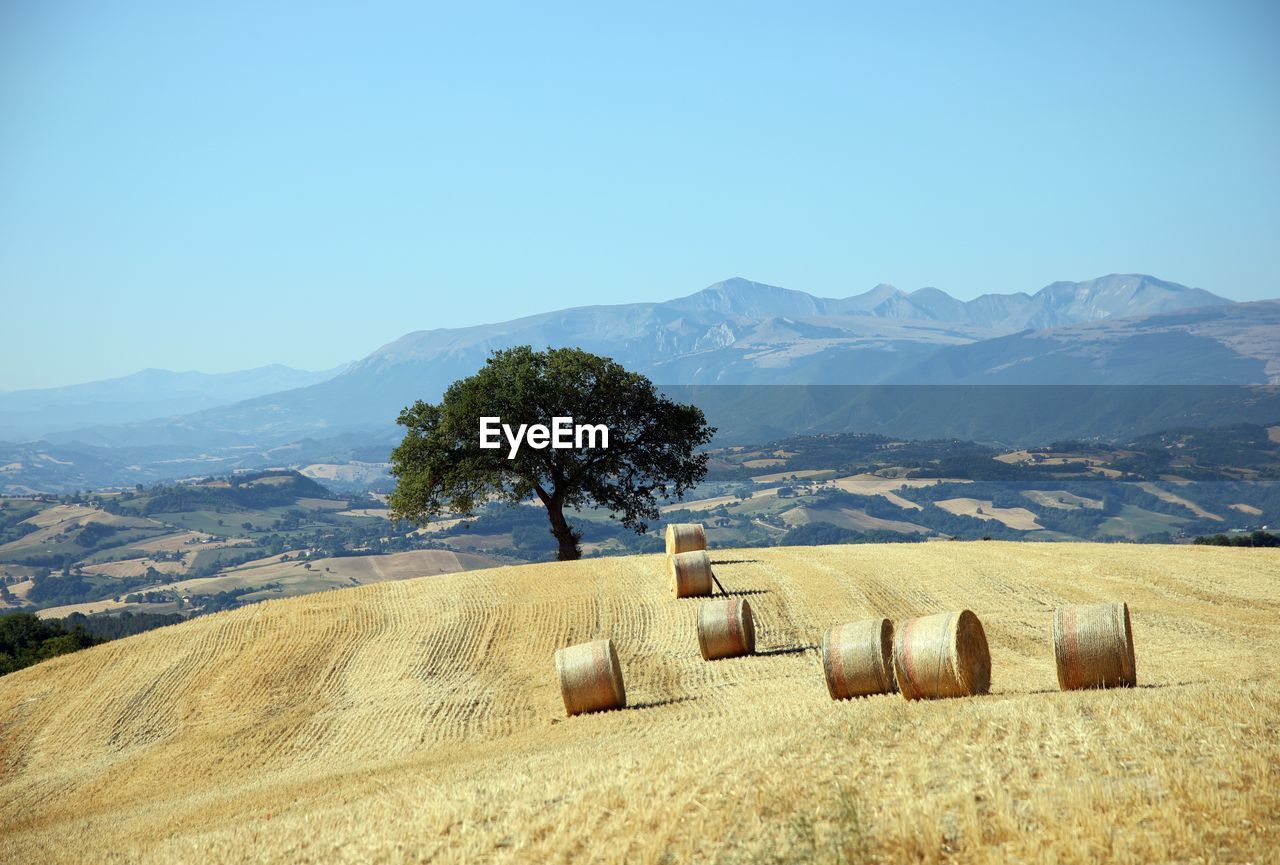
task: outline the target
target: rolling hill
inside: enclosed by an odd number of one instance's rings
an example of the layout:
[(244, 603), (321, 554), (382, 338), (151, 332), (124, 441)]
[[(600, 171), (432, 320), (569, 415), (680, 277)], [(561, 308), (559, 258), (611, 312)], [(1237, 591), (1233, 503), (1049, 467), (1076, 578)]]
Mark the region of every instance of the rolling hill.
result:
[(246, 603), (376, 582), (529, 560), (446, 548), (434, 536), (391, 523), (377, 499), (342, 499), (306, 476), (287, 472), (260, 472), (106, 495), (69, 497), (63, 501), (0, 497), (0, 612), (37, 610), (42, 618), (127, 611), (198, 616)]
[[(759, 621), (759, 655), (711, 663), (700, 661), (693, 625), (697, 601), (670, 599), (659, 555), (515, 567), (369, 586), (255, 605), (99, 646), (0, 678), (0, 847), (12, 861), (270, 861), (925, 862), (1266, 861), (1280, 845), (1280, 725), (1277, 551), (1209, 548), (951, 543), (715, 551), (718, 574), (730, 591), (748, 594)], [(827, 696), (815, 647), (826, 625), (871, 616), (903, 617), (968, 606), (981, 615), (992, 648), (993, 686), (989, 697), (910, 704), (894, 694), (835, 704)], [(1118, 599), (1132, 605), (1139, 688), (1122, 691), (1058, 693), (1048, 629), (1054, 605)], [(554, 648), (604, 635), (617, 641), (631, 708), (565, 719), (552, 663)]]

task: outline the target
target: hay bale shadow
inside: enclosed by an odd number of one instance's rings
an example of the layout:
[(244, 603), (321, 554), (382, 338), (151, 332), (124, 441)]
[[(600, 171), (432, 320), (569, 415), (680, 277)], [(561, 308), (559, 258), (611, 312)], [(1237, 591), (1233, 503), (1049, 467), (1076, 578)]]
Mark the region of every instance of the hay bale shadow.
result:
[(1137, 684), (1132, 688), (1139, 689), (1152, 689), (1189, 686), (1203, 684), (1211, 684), (1214, 680), (1209, 679), (1200, 679), (1196, 680), (1191, 680), (1174, 682)]
[(800, 654), (812, 651), (819, 651), (822, 647), (816, 645), (790, 646), (780, 647), (769, 649), (757, 650), (754, 654), (762, 656), (793, 654)]
[(1149, 689), (1158, 689), (1173, 688), (1212, 683), (1211, 679), (1202, 679), (1176, 682), (1138, 684), (1134, 686), (1128, 686), (1085, 688), (1065, 691), (1058, 687), (1049, 687), (1025, 691), (1017, 691), (1003, 692), (1004, 695), (1037, 695), (1042, 694), (1116, 692)]
[(624, 708), (628, 710), (641, 710), (673, 705), (698, 699), (693, 696), (684, 696), (655, 700), (645, 701), (631, 704)]
[(722, 565), (745, 564), (760, 563), (761, 560), (749, 559), (725, 559), (721, 560), (711, 560), (711, 565)]

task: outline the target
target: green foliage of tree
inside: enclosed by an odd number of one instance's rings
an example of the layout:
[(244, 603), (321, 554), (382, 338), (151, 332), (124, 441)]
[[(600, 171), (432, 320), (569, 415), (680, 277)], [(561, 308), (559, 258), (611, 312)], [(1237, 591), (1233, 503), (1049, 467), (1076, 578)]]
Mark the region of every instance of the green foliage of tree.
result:
[(78, 629), (103, 640), (111, 640), (133, 635), (157, 628), (186, 621), (181, 614), (132, 613), (127, 611), (122, 614), (85, 616), (81, 613), (74, 613), (61, 620), (63, 628), (69, 632), (73, 632)]
[(24, 521), (32, 515), (33, 511), (10, 508), (0, 515), (0, 545), (15, 541), (38, 530), (39, 526)]
[(0, 676), (47, 659), (99, 643), (101, 639), (75, 627), (69, 630), (58, 621), (44, 622), (32, 613), (13, 613), (0, 615)]
[(91, 549), (97, 546), (105, 539), (113, 535), (118, 531), (116, 527), (106, 525), (102, 523), (94, 522), (83, 527), (76, 535), (74, 539), (76, 544), (87, 549)]
[[(715, 434), (699, 408), (676, 403), (658, 394), (651, 381), (610, 360), (576, 348), (539, 351), (524, 346), (495, 352), (480, 371), (451, 385), (438, 405), (420, 401), (402, 411), (397, 421), (408, 431), (391, 456), (391, 473), (398, 481), (389, 501), (394, 516), (421, 524), (444, 512), (469, 515), (490, 497), (516, 504), (535, 496), (545, 507), (561, 561), (580, 558), (580, 533), (567, 522), (564, 509), (598, 505), (620, 517), (623, 526), (641, 533), (659, 516), (659, 497), (680, 497), (707, 474), (707, 454), (697, 452)], [(552, 418), (568, 416), (578, 423), (605, 424), (609, 430), (609, 448), (581, 449), (523, 448), (510, 460), (506, 448), (481, 449), (479, 433), (481, 417), (500, 417), (505, 424), (550, 424)]]

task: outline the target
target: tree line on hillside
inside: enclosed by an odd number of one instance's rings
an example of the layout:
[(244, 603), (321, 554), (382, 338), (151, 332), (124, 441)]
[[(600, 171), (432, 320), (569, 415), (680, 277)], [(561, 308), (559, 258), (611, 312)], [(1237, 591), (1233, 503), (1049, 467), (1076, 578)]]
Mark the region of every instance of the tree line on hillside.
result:
[(183, 616), (142, 613), (126, 613), (120, 615), (88, 617), (77, 613), (62, 619), (42, 620), (32, 613), (16, 613), (0, 614), (0, 676), (51, 658), (95, 645), (183, 621)]
[[(293, 471), (263, 471), (225, 477), (196, 484), (161, 485), (144, 490), (137, 490), (102, 499), (102, 507), (111, 513), (139, 516), (222, 508), (258, 509), (294, 505), (299, 498), (332, 499), (334, 494), (313, 480)], [(279, 483), (261, 483), (274, 478), (284, 479)]]
[(1239, 547), (1254, 547), (1269, 548), (1280, 547), (1280, 535), (1273, 534), (1265, 531), (1257, 531), (1247, 534), (1233, 535), (1217, 534), (1210, 536), (1202, 536), (1195, 539), (1194, 544), (1205, 545)]
[(97, 637), (76, 626), (68, 629), (59, 621), (42, 621), (32, 613), (8, 613), (0, 616), (0, 676), (56, 656), (76, 651), (104, 641)]

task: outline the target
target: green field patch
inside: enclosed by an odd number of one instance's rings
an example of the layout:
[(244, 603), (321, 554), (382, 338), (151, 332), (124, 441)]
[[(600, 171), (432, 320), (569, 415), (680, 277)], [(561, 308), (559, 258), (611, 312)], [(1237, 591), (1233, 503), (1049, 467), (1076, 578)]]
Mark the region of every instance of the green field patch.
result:
[(238, 545), (228, 547), (200, 550), (196, 555), (190, 567), (191, 572), (201, 572), (240, 564), (266, 555), (266, 551), (251, 545)]
[(346, 509), (349, 505), (349, 501), (345, 500), (303, 497), (297, 500), (297, 506), (308, 510), (329, 511), (341, 511)]
[(1124, 504), (1117, 515), (1107, 519), (1102, 523), (1097, 532), (1099, 536), (1110, 537), (1138, 538), (1147, 535), (1168, 532), (1176, 534), (1180, 527), (1187, 524), (1189, 520), (1144, 509), (1133, 505)]
[(758, 495), (746, 500), (740, 500), (726, 506), (729, 513), (735, 516), (739, 515), (750, 517), (778, 513), (794, 506), (798, 500), (802, 502), (804, 497), (778, 497), (775, 490), (766, 490), (770, 495)]
[(4, 561), (52, 564), (55, 557), (69, 557), (75, 560), (85, 560), (96, 553), (112, 550), (168, 533), (166, 528), (125, 528), (121, 531), (98, 523), (105, 534), (90, 527), (72, 526), (65, 528), (50, 527), (6, 545), (3, 549)]
[(12, 524), (24, 521), (53, 506), (51, 503), (39, 502), (30, 500), (0, 497), (0, 525)]
[[(252, 534), (276, 531), (275, 524), (288, 518), (289, 507), (275, 507), (253, 510), (230, 510), (226, 511), (204, 510), (156, 514), (156, 518), (182, 528), (222, 537), (246, 537)], [(323, 523), (308, 522), (298, 524), (298, 529), (322, 527)]]
[(283, 474), (281, 475), (269, 475), (245, 481), (240, 485), (246, 488), (261, 487), (280, 487), (289, 486), (294, 483), (294, 477), (290, 474)]
[(102, 564), (137, 559), (147, 558), (152, 554), (147, 551), (129, 545), (98, 551), (81, 559), (86, 564)]

